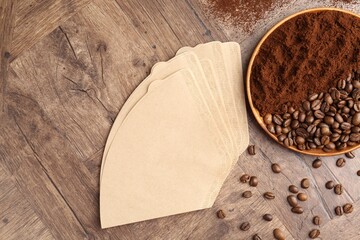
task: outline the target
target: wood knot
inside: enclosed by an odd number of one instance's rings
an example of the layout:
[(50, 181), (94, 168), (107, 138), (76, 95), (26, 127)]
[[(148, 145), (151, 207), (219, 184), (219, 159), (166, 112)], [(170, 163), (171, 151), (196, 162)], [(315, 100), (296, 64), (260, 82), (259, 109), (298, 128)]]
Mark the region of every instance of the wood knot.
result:
[(10, 52), (6, 51), (4, 54), (4, 57), (8, 59), (12, 56), (11, 55)]
[(107, 46), (105, 42), (100, 42), (97, 47), (97, 51), (102, 51), (106, 52), (107, 50)]

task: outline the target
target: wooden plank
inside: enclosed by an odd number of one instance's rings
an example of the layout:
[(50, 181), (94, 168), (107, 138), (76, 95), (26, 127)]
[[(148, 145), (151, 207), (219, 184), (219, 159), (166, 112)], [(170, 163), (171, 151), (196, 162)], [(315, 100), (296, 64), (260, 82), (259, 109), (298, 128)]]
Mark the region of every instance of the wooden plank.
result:
[(5, 104), (6, 86), (8, 79), (8, 70), (10, 55), (10, 50), (13, 32), (13, 25), (15, 17), (15, 7), (16, 1), (6, 0), (1, 0), (0, 3), (0, 115), (4, 114), (5, 108)]
[(14, 239), (44, 239), (55, 239), (48, 229), (34, 211), (31, 206), (16, 187), (13, 180), (3, 168), (2, 164), (0, 162), (0, 210), (1, 208), (0, 217), (0, 233), (1, 239), (6, 239), (10, 240)]
[(16, 16), (15, 27), (13, 28), (14, 34), (10, 52), (11, 52), (11, 60), (15, 59), (21, 53), (32, 46), (55, 29), (59, 25), (67, 20), (90, 2), (90, 0), (65, 1), (57, 0), (39, 1), (27, 0), (25, 1), (18, 1), (18, 10)]

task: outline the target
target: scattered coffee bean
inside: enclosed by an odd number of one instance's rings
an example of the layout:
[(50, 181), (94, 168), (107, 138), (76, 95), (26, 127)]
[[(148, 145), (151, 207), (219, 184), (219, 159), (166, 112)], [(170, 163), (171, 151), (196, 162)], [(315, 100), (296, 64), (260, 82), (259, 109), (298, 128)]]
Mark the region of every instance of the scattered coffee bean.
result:
[(309, 198), (308, 197), (305, 193), (298, 193), (297, 195), (297, 199), (301, 201), (305, 201)]
[(333, 181), (329, 181), (327, 182), (326, 182), (325, 186), (327, 189), (331, 189), (334, 188), (334, 184), (335, 185)]
[(298, 189), (295, 185), (290, 185), (289, 187), (289, 191), (292, 193), (296, 193), (294, 194), (298, 193)]
[(337, 167), (341, 167), (345, 166), (346, 160), (343, 158), (339, 158), (338, 160), (337, 158), (336, 165)]
[(273, 230), (273, 234), (275, 239), (280, 240), (285, 240), (285, 236), (282, 231), (278, 228), (277, 228)]
[(269, 199), (270, 199), (270, 200), (275, 198), (275, 197), (274, 193), (270, 192), (266, 192), (263, 194), (264, 198)]
[(220, 219), (224, 219), (225, 217), (225, 212), (224, 214), (223, 210), (218, 210), (217, 213), (216, 212), (218, 218)]
[(310, 184), (310, 182), (308, 178), (303, 178), (305, 179), (302, 179), (301, 183), (301, 187), (305, 189), (309, 188)]
[(250, 175), (246, 174), (243, 174), (240, 178), (240, 182), (245, 183), (249, 181), (250, 179)]
[(249, 181), (249, 185), (253, 187), (256, 187), (258, 184), (258, 180), (256, 176), (251, 176), (250, 180)]
[(247, 191), (243, 192), (242, 196), (245, 198), (249, 198), (252, 197), (252, 192), (250, 191)]
[(274, 173), (280, 173), (281, 172), (281, 168), (279, 164), (275, 163), (273, 164), (272, 164), (271, 168)]
[(295, 196), (296, 195), (289, 195), (287, 198), (287, 200), (290, 206), (292, 207), (296, 207), (298, 204), (298, 202)]
[(268, 113), (268, 114), (265, 115), (263, 119), (264, 123), (267, 125), (272, 123), (272, 115)]
[(272, 221), (273, 217), (271, 214), (265, 214), (264, 216), (263, 214), (263, 219), (267, 221)]
[(357, 173), (358, 176), (360, 176), (360, 170), (358, 170)]
[(318, 158), (314, 160), (312, 164), (313, 169), (314, 168), (318, 168), (321, 167), (322, 163), (322, 160)]
[(248, 222), (244, 222), (240, 225), (239, 229), (240, 227), (240, 230), (244, 231), (248, 231), (250, 228), (250, 223)]
[(337, 206), (336, 208), (335, 206), (335, 214), (339, 216), (343, 215), (343, 210), (341, 206)]
[(340, 195), (343, 193), (343, 188), (342, 184), (337, 184), (334, 186), (334, 190), (335, 194)]
[(262, 239), (258, 234), (254, 234), (256, 235), (253, 235), (252, 239), (255, 240), (262, 240)]
[(313, 224), (316, 225), (320, 225), (321, 224), (321, 220), (319, 216), (314, 216), (313, 220)]
[(294, 207), (291, 209), (292, 212), (298, 214), (302, 214), (304, 210), (303, 209), (302, 207), (298, 206)]
[(351, 151), (346, 153), (345, 154), (346, 157), (351, 159), (355, 157), (355, 156)]
[(249, 145), (248, 149), (248, 153), (251, 155), (255, 155), (256, 154), (255, 145)]
[(345, 214), (349, 214), (349, 213), (353, 212), (353, 205), (349, 203), (345, 204), (343, 207), (343, 211)]
[(309, 236), (311, 239), (315, 239), (315, 238), (319, 237), (320, 233), (321, 232), (317, 229), (314, 229), (309, 232)]

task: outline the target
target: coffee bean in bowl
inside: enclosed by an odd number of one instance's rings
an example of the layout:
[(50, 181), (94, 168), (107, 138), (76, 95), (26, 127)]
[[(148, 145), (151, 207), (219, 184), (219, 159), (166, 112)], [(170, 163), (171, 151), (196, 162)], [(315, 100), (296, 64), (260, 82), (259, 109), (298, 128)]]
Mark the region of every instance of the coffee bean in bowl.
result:
[[(335, 155), (353, 150), (360, 146), (360, 58), (358, 52), (358, 37), (360, 33), (360, 16), (346, 11), (334, 9), (312, 9), (295, 14), (282, 21), (267, 33), (256, 48), (250, 61), (247, 76), (247, 93), (250, 105), (256, 119), (265, 131), (275, 140), (284, 146), (298, 152), (319, 156)], [(342, 40), (334, 41), (334, 35)], [(329, 42), (335, 43), (330, 48)], [(337, 22), (342, 22), (341, 27)], [(321, 27), (327, 25), (326, 29)]]

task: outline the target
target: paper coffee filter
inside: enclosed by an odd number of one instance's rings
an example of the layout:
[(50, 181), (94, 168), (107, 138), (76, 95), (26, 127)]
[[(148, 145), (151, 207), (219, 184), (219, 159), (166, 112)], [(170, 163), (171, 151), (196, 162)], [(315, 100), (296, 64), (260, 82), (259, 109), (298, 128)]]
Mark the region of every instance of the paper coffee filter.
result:
[(209, 129), (209, 125), (199, 113), (197, 101), (191, 92), (196, 79), (189, 70), (184, 69), (179, 71), (162, 81), (157, 81), (150, 89), (136, 104), (129, 113), (115, 136), (116, 147), (110, 147), (108, 154), (100, 191), (100, 201), (101, 223), (103, 228), (191, 211), (211, 207), (220, 189), (223, 180), (221, 178), (228, 162), (228, 157), (223, 148), (217, 145), (213, 135)]

